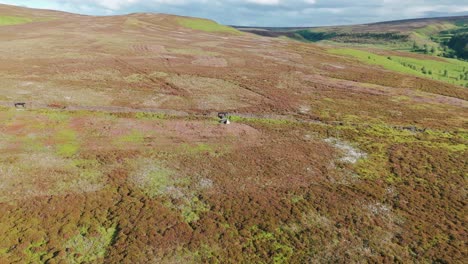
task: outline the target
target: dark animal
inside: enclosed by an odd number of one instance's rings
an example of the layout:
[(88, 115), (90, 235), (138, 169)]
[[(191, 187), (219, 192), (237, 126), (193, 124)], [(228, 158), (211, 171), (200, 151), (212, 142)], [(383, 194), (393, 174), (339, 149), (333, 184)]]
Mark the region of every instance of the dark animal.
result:
[(26, 103), (21, 103), (23, 102), (19, 103), (14, 103), (14, 105), (16, 108), (20, 106), (23, 106), (21, 107), (25, 108)]
[(220, 123), (225, 124), (230, 124), (230, 120), (229, 122), (230, 117), (229, 113), (225, 112), (219, 112), (218, 115), (219, 120), (220, 118)]
[(218, 115), (219, 120), (220, 119), (224, 119), (229, 117), (229, 113), (225, 112), (219, 112)]

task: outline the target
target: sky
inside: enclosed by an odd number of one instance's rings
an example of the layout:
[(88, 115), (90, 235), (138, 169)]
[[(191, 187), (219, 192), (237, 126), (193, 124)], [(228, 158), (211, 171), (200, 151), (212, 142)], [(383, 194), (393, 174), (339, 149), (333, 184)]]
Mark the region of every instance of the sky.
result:
[(356, 24), (413, 18), (443, 16), (468, 15), (468, 0), (362, 0), (358, 1), (350, 0), (47, 0), (0, 0), (0, 3), (36, 8), (60, 10), (75, 13), (91, 15), (112, 15), (143, 12), (165, 13), (188, 16), (208, 18), (227, 25), (250, 26), (263, 26), (280, 27), (341, 25)]

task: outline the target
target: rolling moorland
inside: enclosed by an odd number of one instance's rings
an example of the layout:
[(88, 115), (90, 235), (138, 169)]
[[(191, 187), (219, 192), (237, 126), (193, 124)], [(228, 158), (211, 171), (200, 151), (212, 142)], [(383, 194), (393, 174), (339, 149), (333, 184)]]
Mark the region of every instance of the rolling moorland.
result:
[(407, 51), (450, 58), (460, 58), (468, 61), (468, 49), (467, 45), (468, 35), (468, 16), (459, 16), (457, 17), (425, 18), (384, 22), (360, 25), (305, 28), (268, 28), (238, 27), (240, 30), (253, 33), (260, 35), (274, 37), (285, 37), (305, 42), (321, 43), (359, 47), (377, 47), (381, 49)]
[[(250, 34), (203, 19), (144, 13), (121, 16), (97, 17), (0, 5), (0, 235), (0, 263), (376, 263), (463, 263), (467, 260), (466, 197), (468, 118), (467, 62), (387, 49), (329, 46)], [(216, 116), (217, 111), (230, 111), (232, 124), (220, 125)], [(13, 106), (17, 101), (26, 103), (25, 108)]]

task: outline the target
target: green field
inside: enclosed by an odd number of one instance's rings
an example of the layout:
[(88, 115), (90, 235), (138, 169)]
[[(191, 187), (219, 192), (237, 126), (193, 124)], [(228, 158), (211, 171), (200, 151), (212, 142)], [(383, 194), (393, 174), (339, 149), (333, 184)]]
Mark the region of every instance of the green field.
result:
[(468, 87), (468, 62), (453, 59), (433, 60), (429, 59), (425, 60), (408, 57), (398, 56), (385, 56), (366, 51), (354, 49), (342, 48), (329, 50), (332, 54), (346, 55), (354, 57), (361, 61), (369, 64), (382, 66), (386, 69), (404, 73), (437, 80), (449, 83)]
[(204, 19), (188, 18), (178, 18), (177, 20), (180, 25), (184, 27), (207, 32), (227, 33), (234, 34), (240, 34), (240, 31), (237, 30), (233, 28), (227, 26), (221, 25), (213, 21)]
[(0, 16), (0, 26), (4, 26), (22, 24), (29, 23), (35, 21), (31, 18), (22, 17), (12, 16)]

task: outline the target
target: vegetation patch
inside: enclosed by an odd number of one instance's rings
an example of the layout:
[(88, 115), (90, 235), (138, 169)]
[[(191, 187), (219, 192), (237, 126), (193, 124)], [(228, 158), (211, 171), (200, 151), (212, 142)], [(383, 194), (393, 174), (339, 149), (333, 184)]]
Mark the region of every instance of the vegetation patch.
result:
[(107, 248), (111, 245), (116, 232), (116, 228), (114, 227), (107, 228), (103, 227), (99, 227), (96, 232), (90, 233), (88, 229), (82, 227), (77, 235), (70, 238), (65, 244), (67, 251), (66, 259), (68, 263), (91, 263), (96, 261), (101, 260), (105, 257)]
[(56, 149), (58, 154), (65, 157), (70, 157), (74, 155), (78, 152), (79, 148), (79, 144), (77, 140), (77, 136), (75, 131), (68, 129), (63, 129), (58, 132), (56, 136)]
[(219, 156), (223, 154), (223, 153), (227, 151), (227, 147), (222, 148), (213, 144), (200, 143), (194, 144), (188, 144), (184, 143), (179, 147), (179, 151), (184, 154), (193, 155), (209, 154), (211, 156)]
[(163, 166), (160, 162), (148, 159), (137, 161), (132, 161), (135, 167), (135, 171), (131, 177), (133, 183), (137, 186), (148, 196), (154, 199), (162, 199), (166, 207), (178, 211), (181, 215), (185, 222), (190, 223), (197, 222), (200, 218), (200, 214), (209, 210), (208, 205), (198, 197), (198, 191), (206, 187), (193, 182), (191, 178), (182, 176), (174, 171)]
[(447, 83), (459, 85), (468, 87), (468, 62), (450, 59), (445, 59), (445, 61), (433, 60), (425, 60), (399, 56), (388, 56), (378, 55), (367, 51), (352, 49), (332, 49), (328, 51), (334, 54), (345, 55), (354, 57), (363, 62), (368, 64), (381, 66), (386, 69), (403, 73), (432, 79), (442, 81)]
[(192, 223), (198, 221), (200, 218), (201, 213), (209, 211), (209, 209), (208, 205), (197, 197), (196, 196), (192, 196), (185, 200), (185, 202), (180, 205), (179, 208), (181, 211), (184, 221), (188, 223)]
[[(24, 251), (26, 257), (25, 261), (28, 263), (40, 263), (44, 261), (47, 257), (49, 255), (46, 249), (46, 241), (43, 239), (36, 242), (30, 243)], [(51, 257), (50, 255), (49, 258)]]
[(249, 124), (260, 124), (270, 126), (279, 126), (290, 125), (299, 124), (293, 120), (277, 118), (270, 118), (264, 117), (266, 118), (248, 117), (242, 117), (234, 115), (230, 117), (230, 120), (234, 122), (240, 122)]
[[(248, 241), (243, 244), (243, 251), (250, 254), (246, 255), (248, 262), (257, 263), (289, 263), (291, 258), (294, 253), (294, 249), (286, 243), (286, 237), (283, 233), (281, 229), (276, 230), (276, 232), (270, 232), (260, 229), (257, 225), (250, 228), (251, 237)], [(256, 252), (256, 255), (251, 253)]]
[(355, 163), (359, 160), (366, 157), (367, 155), (361, 151), (355, 148), (348, 143), (342, 141), (335, 138), (327, 138), (329, 139), (325, 139), (325, 142), (332, 144), (333, 146), (341, 151), (343, 155), (340, 159), (341, 162), (350, 163), (354, 164)]
[(178, 23), (182, 26), (187, 28), (204, 31), (206, 32), (225, 33), (233, 34), (237, 35), (241, 34), (241, 32), (233, 28), (227, 26), (221, 25), (213, 21), (204, 19), (192, 18), (177, 18)]
[(168, 119), (171, 117), (163, 113), (153, 113), (143, 112), (139, 112), (135, 114), (135, 118), (143, 120), (153, 120)]
[(395, 43), (402, 42), (408, 42), (409, 36), (405, 34), (396, 33), (390, 32), (384, 32), (370, 33), (364, 32), (360, 33), (342, 32), (330, 32), (322, 31), (316, 32), (312, 30), (299, 30), (294, 33), (298, 35), (299, 39), (304, 39), (308, 41), (315, 42), (327, 40), (331, 40), (335, 42), (346, 43), (355, 43), (360, 44), (364, 43), (369, 44), (387, 44), (391, 42)]
[(170, 188), (174, 186), (178, 183), (177, 179), (175, 177), (174, 172), (162, 166), (155, 161), (147, 160), (139, 162), (136, 166), (138, 167), (132, 177), (133, 182), (145, 192), (145, 194), (152, 198), (168, 194), (170, 192)]
[(351, 126), (346, 126), (338, 127), (338, 130), (348, 138), (359, 146), (368, 153), (366, 159), (358, 159), (355, 165), (355, 172), (363, 179), (384, 179), (390, 183), (400, 182), (402, 179), (389, 168), (389, 154), (388, 149), (400, 144), (416, 146), (427, 149), (438, 150), (449, 153), (456, 156), (461, 155), (467, 151), (466, 140), (462, 134), (446, 133), (433, 130), (428, 130), (416, 133), (411, 131), (398, 129), (382, 124), (374, 124), (367, 127), (357, 129)]
[(13, 25), (24, 24), (29, 23), (34, 21), (34, 19), (25, 17), (11, 16), (0, 16), (0, 26), (6, 26)]
[(126, 135), (122, 136), (117, 139), (117, 143), (120, 144), (130, 143), (139, 144), (143, 143), (144, 139), (144, 135), (140, 131), (134, 130), (132, 132)]

